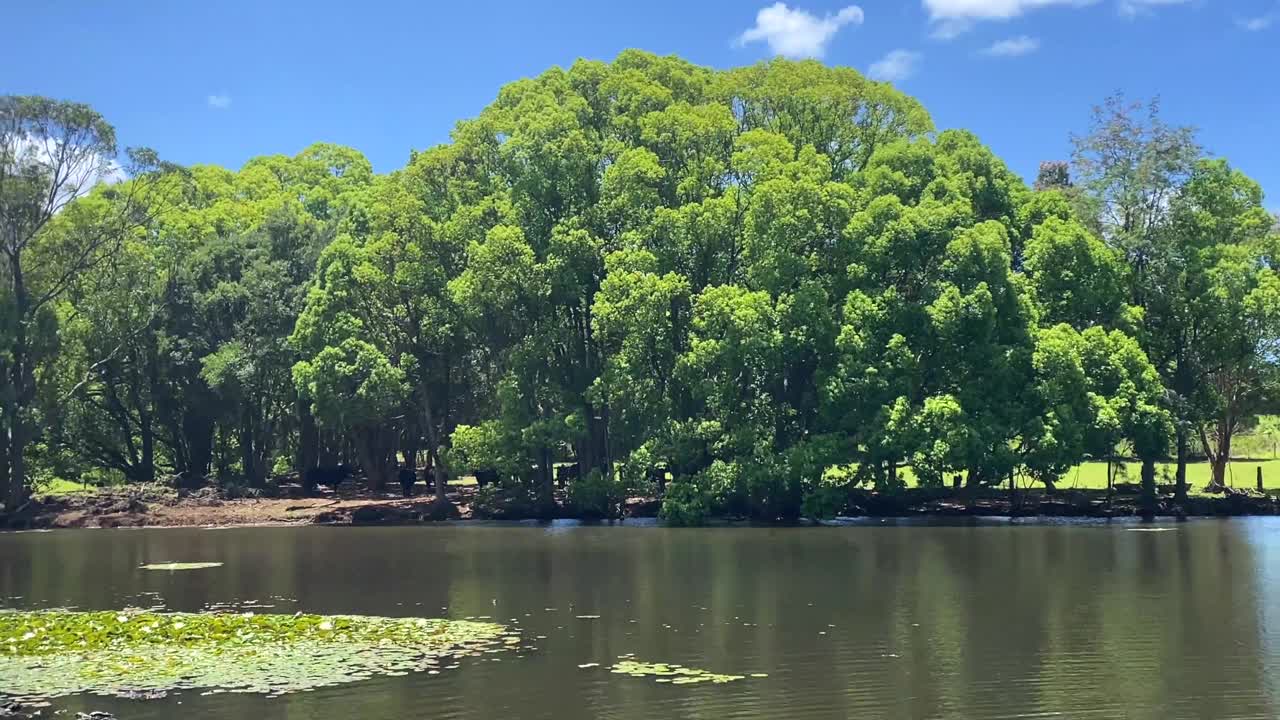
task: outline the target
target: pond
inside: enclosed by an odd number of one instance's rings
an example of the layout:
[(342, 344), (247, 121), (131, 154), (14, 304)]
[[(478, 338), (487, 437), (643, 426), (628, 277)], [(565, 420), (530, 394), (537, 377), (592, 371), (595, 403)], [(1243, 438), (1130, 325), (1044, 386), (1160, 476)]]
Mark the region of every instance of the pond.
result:
[[(37, 532), (0, 535), (0, 608), (114, 610), (132, 607), (184, 612), (216, 610), (468, 619), (505, 624), (522, 636), (518, 650), (462, 658), (446, 673), (411, 672), (276, 697), (184, 691), (151, 700), (72, 696), (55, 701), (55, 708), (107, 710), (123, 719), (190, 717), (226, 719), (341, 718), (1012, 718), (1056, 715), (1073, 718), (1270, 718), (1280, 716), (1280, 520), (1258, 518), (1149, 526), (1096, 522), (942, 525), (877, 521), (841, 527), (668, 529), (654, 526), (497, 525), (467, 524), (404, 528), (260, 528)], [(732, 682), (670, 683), (697, 669)], [(174, 562), (211, 564), (185, 571), (141, 569), (143, 565)], [(658, 675), (634, 671), (660, 663)]]

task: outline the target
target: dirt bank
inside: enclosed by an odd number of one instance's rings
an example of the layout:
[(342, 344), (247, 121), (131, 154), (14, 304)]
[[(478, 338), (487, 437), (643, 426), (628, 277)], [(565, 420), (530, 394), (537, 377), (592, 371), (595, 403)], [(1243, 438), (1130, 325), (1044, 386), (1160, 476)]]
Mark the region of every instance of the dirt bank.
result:
[[(430, 495), (406, 498), (390, 494), (365, 494), (353, 497), (323, 496), (303, 497), (297, 488), (283, 488), (284, 497), (224, 498), (212, 489), (183, 494), (170, 488), (150, 486), (98, 491), (91, 494), (39, 498), (17, 513), (0, 517), (0, 528), (19, 529), (286, 525), (407, 525), (446, 519), (549, 519), (517, 510), (496, 514), (489, 508), (477, 512), (475, 487), (450, 487), (451, 510), (444, 515)], [(842, 516), (854, 517), (976, 516), (1053, 517), (1125, 517), (1139, 514), (1137, 496), (1099, 491), (1020, 491), (1011, 497), (1007, 491), (955, 492), (948, 489), (913, 489), (894, 494), (852, 490)], [(1171, 516), (1280, 515), (1280, 504), (1274, 496), (1253, 492), (1231, 492), (1219, 495), (1196, 495), (1179, 504), (1170, 496), (1161, 496), (1159, 515)], [(624, 517), (656, 517), (661, 503), (653, 498), (629, 498), (623, 512)], [(550, 517), (571, 518), (575, 515), (560, 498)]]

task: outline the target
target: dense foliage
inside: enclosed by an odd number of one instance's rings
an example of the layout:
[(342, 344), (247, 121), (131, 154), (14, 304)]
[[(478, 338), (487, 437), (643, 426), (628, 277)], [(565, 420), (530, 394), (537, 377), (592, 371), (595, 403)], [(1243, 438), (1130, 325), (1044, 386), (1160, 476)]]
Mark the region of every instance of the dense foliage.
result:
[[(14, 499), (42, 476), (222, 478), (257, 486), (274, 474), (348, 460), (377, 488), (393, 478), (397, 463), (426, 461), (438, 478), (484, 469), (536, 507), (549, 508), (556, 468), (577, 464), (571, 501), (592, 515), (612, 515), (627, 491), (671, 478), (667, 517), (692, 524), (714, 511), (774, 519), (825, 513), (836, 490), (861, 482), (886, 491), (903, 486), (906, 467), (925, 485), (999, 486), (1017, 473), (1051, 484), (1084, 458), (1131, 452), (1144, 462), (1143, 480), (1154, 486), (1154, 462), (1198, 437), (1212, 456), (1229, 456), (1231, 433), (1270, 401), (1280, 317), (1280, 281), (1272, 267), (1276, 238), (1258, 186), (1220, 160), (1203, 160), (1189, 137), (1110, 105), (1080, 148), (1078, 188), (1064, 165), (1052, 164), (1033, 191), (970, 132), (938, 131), (917, 101), (848, 69), (779, 60), (725, 72), (629, 50), (610, 63), (583, 61), (508, 85), (478, 117), (459, 123), (450, 143), (412, 154), (406, 168), (381, 177), (357, 151), (328, 145), (251, 161), (238, 172), (202, 166), (100, 187), (33, 230), (27, 267), (72, 269), (71, 281), (35, 313), (21, 306), (11, 247), (0, 306), (7, 428), (24, 428), (4, 451)], [(24, 126), (5, 137), (4, 223), (14, 223), (12, 177), (42, 179), (48, 159), (24, 150), (42, 129)], [(145, 223), (116, 223), (121, 196), (145, 181)], [(91, 232), (112, 233), (109, 257), (85, 263), (80, 252)], [(26, 334), (15, 366), (15, 328)]]

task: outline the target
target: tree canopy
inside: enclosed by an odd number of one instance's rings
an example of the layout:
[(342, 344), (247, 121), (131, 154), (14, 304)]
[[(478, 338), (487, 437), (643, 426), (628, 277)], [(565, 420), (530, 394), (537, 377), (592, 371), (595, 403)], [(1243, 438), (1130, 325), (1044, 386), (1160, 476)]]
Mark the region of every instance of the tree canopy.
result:
[[(8, 269), (0, 301), (0, 363), (24, 399), (6, 393), (6, 428), (26, 427), (31, 443), (5, 446), (7, 475), (23, 485), (50, 475), (110, 475), (133, 480), (231, 478), (256, 486), (271, 476), (346, 459), (378, 489), (400, 465), (429, 464), (442, 502), (446, 477), (480, 470), (549, 511), (555, 474), (572, 465), (581, 493), (610, 515), (625, 492), (671, 478), (670, 517), (703, 507), (770, 520), (810, 514), (824, 492), (857, 482), (892, 491), (908, 466), (920, 483), (939, 485), (960, 474), (969, 487), (997, 486), (1019, 473), (1051, 485), (1080, 460), (1128, 449), (1151, 467), (1195, 427), (1208, 447), (1272, 397), (1280, 288), (1272, 263), (1277, 239), (1257, 186), (1223, 161), (1198, 161), (1187, 140), (1172, 157), (1141, 158), (1122, 168), (1104, 164), (1107, 142), (1133, 151), (1186, 138), (1160, 125), (1154, 139), (1114, 122), (1081, 143), (1081, 188), (1061, 163), (1033, 191), (970, 132), (936, 129), (918, 101), (849, 69), (781, 59), (722, 72), (634, 50), (606, 63), (585, 60), (507, 85), (477, 117), (459, 122), (449, 143), (412, 153), (405, 168), (379, 176), (356, 150), (318, 143), (294, 157), (257, 157), (238, 171), (202, 166), (168, 174), (106, 247), (85, 239), (120, 212), (118, 196), (142, 176), (91, 190), (35, 227), (17, 210), (30, 187), (51, 185), (21, 154), (40, 129), (22, 126), (5, 136), (2, 219), (40, 266), (75, 269), (39, 314)], [(74, 119), (95, 154), (114, 150), (111, 129), (96, 116)], [(36, 460), (24, 470), (14, 451)]]

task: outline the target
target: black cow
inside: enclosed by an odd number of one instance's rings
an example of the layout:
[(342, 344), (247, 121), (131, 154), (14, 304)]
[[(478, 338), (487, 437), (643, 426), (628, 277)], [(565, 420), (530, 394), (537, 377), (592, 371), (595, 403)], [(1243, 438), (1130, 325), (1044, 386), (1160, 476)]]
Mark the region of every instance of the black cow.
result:
[(564, 488), (570, 482), (577, 481), (580, 476), (580, 467), (576, 464), (559, 467), (555, 469), (555, 479), (556, 483), (560, 488)]
[(400, 468), (398, 472), (398, 479), (405, 497), (412, 497), (414, 486), (417, 480), (417, 472), (412, 468), (406, 466)]
[(314, 494), (320, 485), (327, 486), (336, 492), (338, 485), (350, 476), (351, 472), (350, 466), (345, 464), (339, 464), (332, 466), (318, 466), (307, 469), (303, 477), (303, 489), (308, 494)]
[(499, 477), (496, 469), (479, 469), (474, 472), (478, 487), (482, 489), (488, 485), (492, 484), (496, 485)]

